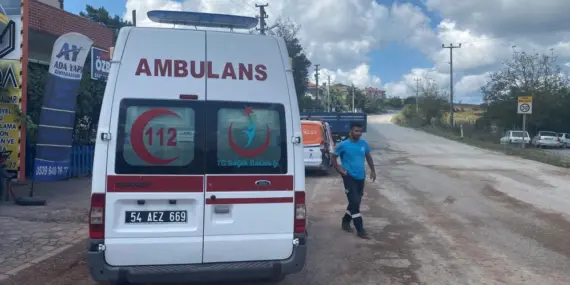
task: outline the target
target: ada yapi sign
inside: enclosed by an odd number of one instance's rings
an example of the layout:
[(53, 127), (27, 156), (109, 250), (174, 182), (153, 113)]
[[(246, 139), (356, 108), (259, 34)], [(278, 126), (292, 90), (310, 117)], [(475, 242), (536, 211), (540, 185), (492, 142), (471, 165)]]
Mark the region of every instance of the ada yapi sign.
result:
[(81, 79), (83, 68), (83, 64), (76, 64), (79, 54), (83, 51), (83, 47), (72, 44), (65, 42), (61, 47), (59, 51), (55, 56), (55, 61), (52, 65), (53, 69), (53, 74), (66, 78)]

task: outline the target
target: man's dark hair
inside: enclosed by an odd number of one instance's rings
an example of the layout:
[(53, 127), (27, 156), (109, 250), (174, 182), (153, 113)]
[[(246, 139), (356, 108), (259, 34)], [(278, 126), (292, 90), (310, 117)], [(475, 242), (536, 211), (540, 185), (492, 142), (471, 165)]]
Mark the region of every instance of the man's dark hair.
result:
[(352, 129), (356, 127), (357, 128), (363, 128), (363, 127), (362, 123), (358, 122), (351, 122), (350, 129)]

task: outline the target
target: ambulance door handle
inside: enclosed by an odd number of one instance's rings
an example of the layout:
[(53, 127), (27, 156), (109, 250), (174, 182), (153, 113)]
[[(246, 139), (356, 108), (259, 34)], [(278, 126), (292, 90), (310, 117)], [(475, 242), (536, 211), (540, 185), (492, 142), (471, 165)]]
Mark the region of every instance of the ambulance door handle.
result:
[(214, 206), (214, 212), (217, 214), (226, 214), (230, 213), (230, 207), (226, 205), (216, 205), (218, 206)]
[(259, 180), (255, 182), (256, 186), (261, 186), (266, 187), (271, 185), (271, 182), (268, 180)]

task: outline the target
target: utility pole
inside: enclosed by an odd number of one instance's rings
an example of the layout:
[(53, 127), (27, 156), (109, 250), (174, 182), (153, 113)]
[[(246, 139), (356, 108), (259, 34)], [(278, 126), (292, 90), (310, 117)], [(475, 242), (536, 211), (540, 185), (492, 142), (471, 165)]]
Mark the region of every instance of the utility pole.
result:
[(419, 114), (419, 84), (421, 80), (420, 78), (415, 78), (414, 81), (416, 81), (416, 113)]
[(133, 26), (136, 26), (136, 10), (132, 10), (132, 22)]
[(329, 74), (327, 77), (327, 111), (330, 112), (331, 106), (330, 89), (330, 82), (331, 78)]
[(355, 88), (353, 84), (351, 84), (352, 96), (352, 112), (355, 112)]
[(450, 51), (450, 120), (450, 124), (453, 128), (454, 124), (454, 104), (453, 99), (454, 101), (453, 95), (454, 97), (453, 88), (453, 49), (457, 48), (461, 48), (461, 42), (459, 45), (455, 45), (455, 47), (451, 42), (449, 46), (444, 46), (446, 45), (442, 44), (442, 48), (448, 48)]
[(258, 29), (262, 35), (265, 35), (266, 27), (266, 23), (265, 19), (269, 18), (268, 17), (267, 13), (265, 12), (265, 8), (268, 7), (268, 3), (261, 5), (256, 4), (255, 7), (259, 8), (260, 12), (259, 16), (256, 17), (260, 19), (260, 28)]
[(320, 89), (319, 82), (319, 68), (320, 64), (315, 64), (315, 72), (316, 90), (316, 100), (318, 104), (319, 102), (319, 93)]

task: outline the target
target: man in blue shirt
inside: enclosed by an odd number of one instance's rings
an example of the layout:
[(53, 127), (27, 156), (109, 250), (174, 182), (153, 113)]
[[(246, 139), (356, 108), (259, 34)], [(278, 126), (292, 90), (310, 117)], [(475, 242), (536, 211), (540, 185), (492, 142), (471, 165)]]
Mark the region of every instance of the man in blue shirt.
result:
[[(370, 169), (370, 178), (375, 182), (376, 176), (373, 160), (370, 154), (371, 150), (367, 142), (361, 138), (362, 132), (362, 125), (356, 122), (351, 124), (350, 138), (343, 141), (336, 145), (335, 151), (332, 157), (332, 163), (336, 170), (342, 175), (345, 191), (348, 201), (347, 211), (342, 219), (342, 229), (348, 232), (353, 232), (350, 224), (352, 220), (357, 231), (358, 237), (365, 239), (369, 238), (363, 226), (363, 222), (360, 210), (361, 199), (362, 199), (366, 174), (364, 163), (366, 161)], [(338, 164), (337, 157), (340, 157), (342, 166)]]

